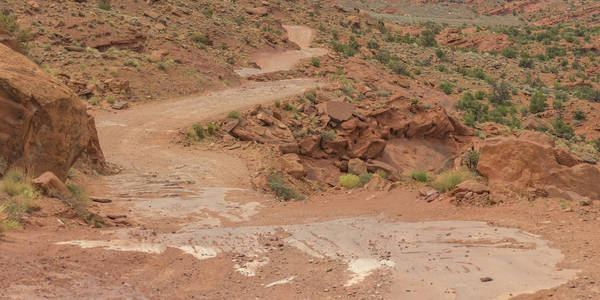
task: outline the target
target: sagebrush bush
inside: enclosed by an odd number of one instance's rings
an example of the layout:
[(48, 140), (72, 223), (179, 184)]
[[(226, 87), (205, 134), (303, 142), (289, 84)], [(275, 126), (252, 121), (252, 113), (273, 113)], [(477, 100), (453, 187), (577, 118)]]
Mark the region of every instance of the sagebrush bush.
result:
[(332, 129), (333, 130), (326, 131), (322, 131), (321, 134), (321, 142), (326, 142), (335, 140), (337, 135), (336, 136), (336, 132)]
[(578, 109), (574, 111), (573, 114), (574, 119), (579, 120), (585, 120), (586, 118), (586, 117), (585, 113), (581, 110)]
[(229, 112), (227, 116), (229, 118), (240, 119), (242, 118), (242, 114), (238, 111), (236, 110), (232, 110), (234, 111)]
[(8, 14), (0, 13), (0, 27), (4, 28), (5, 30), (9, 32), (14, 33), (19, 30), (19, 26), (14, 16)]
[(385, 173), (387, 172), (381, 169), (380, 169), (375, 172), (375, 173), (381, 177), (381, 178), (386, 179), (387, 179), (388, 175), (389, 174)]
[(411, 175), (411, 178), (417, 181), (421, 182), (425, 182), (429, 181), (429, 175), (427, 172), (421, 171), (413, 171)]
[(348, 189), (352, 189), (360, 186), (361, 185), (361, 181), (359, 177), (359, 176), (352, 174), (346, 174), (348, 175), (343, 175), (339, 177), (339, 182), (341, 186)]
[(321, 63), (319, 58), (315, 57), (313, 59), (312, 57), (311, 63), (313, 66), (317, 68), (321, 66)]
[(5, 198), (0, 198), (0, 232), (9, 229), (20, 228), (20, 223), (26, 213), (29, 213), (37, 208), (37, 201), (39, 198), (39, 194), (28, 178), (20, 172), (15, 170), (9, 170), (0, 182), (0, 192), (6, 193), (9, 196)]
[(103, 10), (110, 11), (112, 8), (109, 2), (105, 1), (99, 1), (98, 4), (98, 8), (102, 9)]
[(87, 220), (89, 213), (87, 209), (89, 201), (88, 195), (82, 187), (72, 184), (66, 184), (67, 189), (71, 192), (71, 197), (62, 200), (78, 213), (79, 216)]
[(276, 174), (271, 174), (267, 177), (269, 187), (275, 192), (278, 197), (283, 199), (287, 201), (293, 199), (301, 200), (303, 197), (291, 188), (285, 185), (283, 178)]
[(440, 87), (443, 92), (448, 95), (452, 94), (452, 93), (454, 89), (454, 85), (451, 83), (446, 81), (441, 83)]
[(594, 140), (593, 139), (592, 143), (594, 147), (596, 150), (596, 151), (600, 152), (600, 138), (598, 138)]
[(534, 114), (537, 113), (545, 111), (545, 110), (547, 106), (546, 99), (547, 99), (543, 92), (539, 90), (533, 94), (533, 95), (530, 100), (529, 111)]
[(511, 99), (511, 92), (509, 84), (507, 82), (503, 81), (499, 84), (494, 81), (494, 82), (491, 83), (492, 87), (492, 92), (488, 97), (488, 101), (489, 99), (490, 103), (497, 104), (503, 104), (509, 100)]
[(3, 10), (0, 14), (0, 26), (6, 30), (14, 35), (19, 45), (21, 52), (27, 53), (29, 47), (28, 43), (32, 38), (32, 32), (28, 29), (22, 29), (21, 30), (16, 18), (13, 15), (6, 13)]
[(366, 184), (370, 182), (373, 176), (373, 174), (371, 173), (363, 173), (365, 174), (360, 174), (359, 177), (360, 182), (362, 185)]
[(317, 94), (316, 93), (316, 89), (315, 91), (314, 89), (309, 91), (304, 94), (305, 98), (312, 102), (312, 103), (316, 103)]
[(198, 44), (200, 44), (206, 46), (210, 46), (212, 43), (210, 39), (206, 34), (200, 33), (193, 33), (191, 37), (192, 41)]
[(470, 170), (473, 172), (477, 173), (478, 171), (477, 170), (480, 154), (478, 151), (472, 150), (468, 150), (465, 154), (462, 159), (462, 163)]
[(443, 172), (435, 177), (435, 179), (431, 182), (431, 186), (437, 190), (442, 193), (449, 191), (455, 188), (459, 184), (467, 180), (474, 179), (476, 175), (467, 170), (457, 170), (453, 171), (449, 171)]
[(573, 128), (565, 123), (561, 120), (556, 120), (552, 122), (552, 124), (554, 132), (557, 136), (562, 138), (569, 139), (573, 138), (575, 135)]

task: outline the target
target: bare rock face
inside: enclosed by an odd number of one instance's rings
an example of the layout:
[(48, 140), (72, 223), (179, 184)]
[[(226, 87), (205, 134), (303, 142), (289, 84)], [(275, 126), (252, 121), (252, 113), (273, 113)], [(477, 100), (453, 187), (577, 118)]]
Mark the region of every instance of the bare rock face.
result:
[(108, 168), (99, 145), (93, 118), (87, 114), (85, 106), (74, 94), (71, 90), (42, 70), (35, 64), (22, 55), (5, 46), (0, 44), (0, 158), (7, 167), (20, 167), (34, 177), (48, 171), (53, 172), (60, 179), (64, 181), (71, 166), (84, 154), (96, 170), (102, 173), (106, 172)]
[(588, 164), (580, 163), (567, 151), (554, 147), (553, 143), (542, 133), (530, 132), (518, 137), (503, 137), (487, 139), (481, 152), (478, 167), (479, 172), (488, 179), (491, 185), (498, 185), (509, 186), (515, 190), (525, 190), (530, 187), (546, 188), (552, 186), (553, 191), (559, 190), (565, 193), (570, 192), (594, 199), (600, 199), (600, 186), (597, 181), (600, 176), (600, 168)]

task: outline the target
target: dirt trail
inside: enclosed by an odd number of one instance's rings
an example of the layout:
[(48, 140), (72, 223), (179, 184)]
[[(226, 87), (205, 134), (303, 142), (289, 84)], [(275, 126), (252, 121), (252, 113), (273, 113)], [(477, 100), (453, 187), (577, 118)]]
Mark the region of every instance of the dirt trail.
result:
[(244, 76), (254, 75), (286, 70), (291, 70), (300, 60), (308, 58), (323, 56), (327, 54), (327, 50), (322, 48), (310, 48), (315, 33), (304, 26), (286, 26), (282, 26), (287, 30), (289, 40), (300, 46), (300, 50), (274, 51), (262, 52), (256, 53), (253, 57), (254, 62), (258, 65), (260, 69), (250, 68), (246, 68), (236, 71), (239, 75)]
[[(242, 160), (224, 153), (203, 152), (173, 144), (172, 140), (177, 130), (195, 122), (255, 104), (266, 103), (316, 87), (319, 83), (309, 78), (250, 84), (244, 87), (173, 101), (146, 104), (124, 112), (96, 114), (97, 124), (102, 146), (108, 159), (124, 168), (121, 174), (105, 177), (99, 183), (114, 202), (103, 206), (106, 213), (124, 214), (138, 225), (132, 228), (103, 230), (98, 233), (66, 236), (49, 248), (63, 256), (78, 257), (78, 264), (62, 267), (62, 284), (84, 286), (77, 292), (49, 287), (51, 297), (62, 298), (92, 297), (109, 298), (116, 296), (135, 299), (181, 298), (224, 299), (370, 298), (377, 299), (500, 299), (562, 284), (572, 278), (574, 271), (555, 268), (564, 256), (540, 238), (516, 229), (493, 227), (484, 223), (453, 221), (410, 223), (391, 220), (384, 215), (362, 214), (371, 205), (365, 200), (355, 216), (336, 215), (325, 218), (308, 205), (300, 210), (297, 205), (273, 205), (272, 198), (250, 190), (249, 180), (252, 176)], [(22, 297), (35, 288), (20, 285), (7, 292)], [(309, 45), (306, 35), (295, 32), (289, 37), (298, 39), (301, 46)], [(487, 276), (495, 278), (483, 288), (479, 279)], [(306, 216), (301, 219), (276, 217), (280, 214)], [(86, 263), (96, 265), (105, 273), (88, 268)], [(398, 200), (414, 201), (403, 194), (398, 194)]]

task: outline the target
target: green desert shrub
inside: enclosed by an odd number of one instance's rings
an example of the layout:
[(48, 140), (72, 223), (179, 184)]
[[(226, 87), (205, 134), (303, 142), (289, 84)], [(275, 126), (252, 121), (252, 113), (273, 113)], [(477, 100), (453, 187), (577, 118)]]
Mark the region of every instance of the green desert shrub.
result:
[(552, 122), (553, 129), (555, 134), (559, 137), (567, 139), (571, 139), (575, 136), (573, 128), (565, 123), (561, 120), (556, 120)]
[(73, 209), (77, 212), (79, 216), (86, 219), (89, 217), (89, 213), (87, 209), (89, 201), (89, 198), (86, 191), (81, 187), (77, 185), (73, 184), (66, 184), (67, 189), (71, 192), (71, 197), (62, 200), (65, 202)]
[(512, 46), (502, 49), (501, 54), (506, 57), (509, 58), (516, 58), (518, 55), (518, 50), (516, 47)]
[(267, 179), (268, 181), (268, 185), (277, 196), (278, 197), (286, 201), (294, 199), (301, 200), (303, 197), (294, 190), (286, 185), (282, 177), (276, 174), (270, 174)]
[(322, 131), (321, 134), (321, 141), (323, 142), (327, 142), (332, 141), (336, 139), (336, 132), (332, 129), (333, 130), (326, 131)]
[(437, 41), (436, 43), (435, 37), (436, 35), (434, 31), (430, 30), (425, 30), (421, 32), (419, 41), (422, 46), (427, 47), (433, 47), (437, 46)]
[(542, 91), (538, 90), (532, 96), (530, 100), (529, 111), (534, 114), (537, 113), (545, 111), (545, 110), (547, 106), (546, 100), (546, 96)]
[(495, 81), (491, 83), (492, 87), (492, 93), (488, 96), (488, 100), (493, 104), (503, 104), (510, 100), (512, 96), (511, 95), (511, 91), (510, 87), (508, 83), (504, 81), (503, 81), (499, 84)]
[(479, 160), (480, 154), (478, 151), (472, 150), (468, 150), (465, 154), (462, 159), (462, 163), (471, 171), (475, 173), (478, 173), (477, 168)]
[(435, 179), (431, 182), (431, 186), (437, 190), (442, 193), (449, 191), (455, 188), (459, 184), (466, 180), (470, 179), (474, 176), (468, 171), (459, 170), (455, 171), (447, 171), (440, 174), (435, 177)]
[(479, 90), (475, 92), (474, 97), (478, 100), (482, 100), (486, 97), (486, 93), (483, 91)]
[(191, 37), (192, 41), (198, 44), (204, 45), (206, 46), (210, 46), (212, 43), (210, 39), (206, 34), (200, 33), (193, 33)]
[(585, 113), (581, 110), (578, 109), (574, 111), (573, 114), (574, 119), (579, 120), (585, 120), (586, 118), (586, 117)]
[(339, 184), (343, 187), (348, 189), (352, 189), (360, 186), (361, 185), (361, 181), (359, 177), (359, 176), (352, 174), (346, 174), (348, 175), (343, 175), (339, 177)]
[(234, 110), (230, 112), (229, 112), (227, 116), (228, 118), (241, 119), (242, 117), (241, 113), (239, 111), (235, 110)]
[(319, 58), (315, 57), (313, 59), (312, 57), (311, 63), (313, 66), (317, 68), (321, 66), (321, 62)]
[(37, 202), (39, 198), (39, 193), (31, 183), (28, 177), (27, 177), (17, 170), (9, 170), (4, 176), (0, 182), (0, 192), (4, 193), (9, 197), (0, 197), (0, 232), (11, 229), (19, 228), (20, 224), (26, 213), (29, 213), (37, 208)]
[(421, 171), (413, 171), (411, 175), (411, 178), (417, 181), (422, 182), (428, 182), (429, 180), (429, 175), (427, 172)]
[(112, 8), (109, 2), (107, 1), (99, 1), (97, 7), (103, 10), (110, 11)]
[(453, 90), (454, 90), (454, 86), (452, 83), (444, 81), (444, 82), (441, 83), (440, 88), (444, 93), (448, 95), (452, 94)]
[(381, 177), (381, 178), (386, 179), (387, 179), (388, 175), (389, 174), (385, 173), (387, 172), (381, 169), (378, 169), (375, 173)]
[(594, 140), (593, 139), (592, 143), (594, 147), (596, 150), (596, 151), (600, 152), (600, 138), (598, 138)]
[(370, 182), (373, 176), (373, 174), (371, 173), (363, 173), (365, 174), (360, 174), (359, 177), (360, 182), (362, 185), (366, 184)]

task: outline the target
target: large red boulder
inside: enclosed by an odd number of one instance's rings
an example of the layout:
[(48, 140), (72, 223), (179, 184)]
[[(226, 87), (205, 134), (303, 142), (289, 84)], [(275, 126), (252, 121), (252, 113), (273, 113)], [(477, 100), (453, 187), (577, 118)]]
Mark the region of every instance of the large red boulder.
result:
[(600, 176), (600, 168), (589, 164), (581, 163), (566, 150), (555, 147), (553, 142), (542, 133), (528, 132), (518, 137), (503, 137), (487, 139), (481, 151), (478, 166), (479, 172), (488, 179), (491, 185), (497, 185), (510, 186), (512, 191), (525, 190), (529, 187), (543, 188), (550, 187), (567, 192), (573, 192), (594, 199), (600, 199), (600, 185), (597, 180)]
[(53, 78), (24, 56), (1, 44), (0, 45), (0, 159), (5, 169), (12, 166), (21, 168), (34, 177), (49, 171), (64, 181), (71, 166), (84, 154), (98, 171), (104, 171), (108, 169), (99, 145), (93, 118), (87, 114), (85, 105), (76, 97), (74, 93), (57, 79)]

